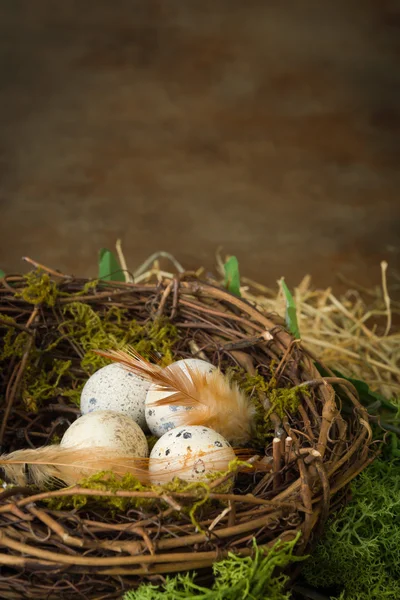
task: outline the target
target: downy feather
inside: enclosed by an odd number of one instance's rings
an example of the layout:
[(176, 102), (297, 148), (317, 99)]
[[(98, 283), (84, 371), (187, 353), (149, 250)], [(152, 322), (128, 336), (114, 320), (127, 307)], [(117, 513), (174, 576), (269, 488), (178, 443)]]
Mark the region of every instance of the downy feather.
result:
[[(64, 448), (58, 445), (53, 445), (35, 449), (19, 450), (6, 455), (0, 455), (0, 467), (4, 473), (5, 479), (14, 484), (22, 486), (33, 484), (40, 488), (60, 486), (64, 483), (69, 486), (77, 484), (84, 479), (102, 471), (111, 472), (118, 477), (130, 474), (143, 484), (149, 484), (152, 477), (164, 482), (170, 481), (175, 477), (180, 477), (181, 472), (186, 469), (178, 457), (174, 459), (151, 459), (152, 464), (151, 477), (149, 471), (149, 459), (119, 455), (108, 448), (95, 447), (87, 448)], [(213, 471), (223, 471), (228, 470), (231, 454), (224, 449), (203, 453), (202, 458), (211, 466)], [(238, 449), (234, 452), (238, 458), (245, 461), (255, 455), (251, 450)], [(269, 465), (264, 465), (260, 462), (253, 462), (253, 468), (262, 471), (271, 469)], [(168, 462), (168, 470), (166, 473), (165, 466)], [(245, 466), (239, 470), (248, 470)]]
[(102, 471), (111, 471), (117, 476), (121, 477), (127, 473), (131, 474), (144, 483), (148, 480), (147, 459), (123, 456), (108, 448), (97, 447), (81, 448), (65, 448), (58, 445), (52, 445), (34, 449), (18, 450), (6, 455), (0, 455), (0, 467), (3, 471), (6, 479), (14, 484), (21, 485), (33, 484), (42, 487), (62, 482), (68, 485), (74, 485), (83, 479)]
[(153, 403), (158, 406), (167, 405), (174, 405), (178, 407), (192, 407), (190, 411), (184, 410), (176, 412), (174, 416), (181, 425), (202, 425), (212, 428), (232, 443), (240, 445), (250, 441), (255, 410), (252, 404), (235, 383), (231, 382), (218, 369), (210, 373), (201, 372), (196, 368), (186, 364), (186, 372), (174, 364), (163, 368), (147, 361), (131, 347), (126, 350), (96, 351), (99, 355), (120, 363), (129, 370), (144, 377), (152, 382), (156, 388), (170, 395)]

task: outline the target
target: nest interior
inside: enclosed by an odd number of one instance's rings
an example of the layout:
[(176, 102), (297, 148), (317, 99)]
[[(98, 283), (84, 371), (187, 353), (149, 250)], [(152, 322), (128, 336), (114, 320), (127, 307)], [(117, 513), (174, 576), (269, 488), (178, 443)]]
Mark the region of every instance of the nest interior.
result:
[[(1, 418), (0, 439), (2, 452), (54, 443), (79, 414), (79, 396), (82, 385), (94, 371), (105, 363), (91, 351), (96, 348), (109, 349), (111, 344), (133, 344), (144, 354), (155, 351), (164, 363), (194, 355), (206, 359), (230, 374), (246, 390), (258, 408), (257, 430), (254, 437), (255, 453), (271, 466), (267, 473), (251, 469), (236, 475), (233, 489), (221, 492), (221, 484), (233, 477), (231, 472), (205, 485), (172, 485), (165, 489), (147, 489), (129, 480), (108, 485), (100, 478), (75, 487), (51, 490), (7, 485), (0, 495), (0, 595), (4, 598), (116, 598), (145, 581), (157, 582), (172, 572), (207, 569), (230, 552), (245, 556), (253, 553), (253, 541), (266, 550), (278, 540), (291, 541), (298, 537), (296, 553), (307, 553), (320, 534), (330, 511), (344, 499), (348, 484), (371, 460), (369, 419), (351, 383), (334, 377), (325, 366), (326, 377), (321, 376), (313, 357), (286, 330), (280, 317), (260, 312), (252, 304), (190, 274), (147, 284), (79, 280), (50, 271), (3, 277), (0, 284), (0, 376)], [(343, 402), (352, 410), (340, 411)]]

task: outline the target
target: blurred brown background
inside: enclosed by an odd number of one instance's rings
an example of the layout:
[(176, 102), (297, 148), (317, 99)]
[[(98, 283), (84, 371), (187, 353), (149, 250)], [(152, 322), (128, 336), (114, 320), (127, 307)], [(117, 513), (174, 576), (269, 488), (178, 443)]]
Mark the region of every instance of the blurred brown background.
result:
[(185, 266), (213, 268), (216, 247), (238, 256), (243, 273), (271, 285), (283, 274), (292, 286), (309, 272), (318, 286), (334, 283), (337, 271), (368, 286), (380, 282), (380, 260), (387, 259), (392, 269), (399, 268), (400, 178), (400, 2), (295, 0), (277, 1), (196, 0), (51, 2), (14, 0), (0, 4), (0, 267), (9, 272), (23, 269), (20, 259), (24, 254), (61, 270), (84, 276), (97, 275), (97, 251), (102, 247), (114, 248), (116, 239), (121, 236), (130, 268), (135, 268), (151, 253), (160, 249), (172, 252)]

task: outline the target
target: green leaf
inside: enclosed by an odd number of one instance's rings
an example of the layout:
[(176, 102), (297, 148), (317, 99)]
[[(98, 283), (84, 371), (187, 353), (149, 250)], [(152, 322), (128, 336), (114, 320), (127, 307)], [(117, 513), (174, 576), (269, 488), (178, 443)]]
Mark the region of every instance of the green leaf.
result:
[(286, 324), (288, 329), (296, 339), (300, 339), (300, 333), (298, 324), (296, 307), (294, 301), (293, 297), (283, 278), (281, 278), (280, 283), (281, 286), (286, 299)]
[(239, 264), (237, 259), (235, 256), (231, 256), (224, 264), (225, 280), (224, 284), (228, 291), (233, 294), (240, 297), (241, 296), (240, 289), (240, 283)]
[(5, 272), (1, 269), (0, 270), (0, 278), (3, 278), (5, 276)]
[(353, 384), (357, 391), (359, 395), (360, 399), (363, 404), (368, 403), (373, 403), (378, 400), (382, 406), (397, 411), (396, 407), (386, 400), (384, 396), (378, 393), (371, 390), (368, 384), (364, 381), (343, 375), (342, 373), (336, 370), (332, 369), (333, 373), (338, 377), (344, 378)]
[[(365, 406), (379, 402), (379, 408), (385, 408), (396, 413), (398, 411), (398, 407), (386, 399), (382, 394), (372, 391), (366, 382), (346, 375), (335, 369), (330, 369), (335, 376), (342, 378), (352, 383), (358, 393), (361, 403)], [(314, 363), (319, 372), (324, 377), (329, 376), (329, 373), (324, 369), (320, 363), (316, 362)]]
[[(347, 376), (335, 369), (330, 370), (336, 376), (351, 382), (358, 392), (360, 403), (367, 409), (369, 414), (379, 418), (377, 424), (380, 429), (393, 432), (400, 437), (400, 404), (398, 399), (389, 400), (377, 392), (372, 391), (366, 382), (352, 377)], [(339, 385), (335, 384), (333, 386), (336, 392), (343, 399), (342, 412), (347, 413), (352, 413), (353, 409), (353, 405), (342, 392)], [(322, 377), (329, 377), (331, 374), (326, 371), (319, 362), (314, 362), (316, 367)]]
[(125, 281), (124, 274), (119, 263), (117, 259), (112, 252), (104, 248), (100, 250), (99, 263), (99, 279), (109, 281)]

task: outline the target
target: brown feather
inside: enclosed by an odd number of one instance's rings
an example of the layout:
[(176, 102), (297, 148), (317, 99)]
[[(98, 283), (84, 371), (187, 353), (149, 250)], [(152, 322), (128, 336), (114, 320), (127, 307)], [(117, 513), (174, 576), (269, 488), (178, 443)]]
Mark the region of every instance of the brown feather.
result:
[(246, 443), (251, 437), (252, 427), (255, 411), (253, 406), (235, 383), (230, 382), (218, 369), (210, 373), (200, 372), (197, 368), (186, 365), (187, 372), (178, 367), (176, 363), (164, 368), (147, 361), (131, 347), (126, 350), (102, 351), (95, 351), (100, 355), (121, 363), (129, 370), (143, 376), (154, 384), (156, 388), (170, 395), (153, 403), (158, 406), (167, 405), (173, 405), (181, 407), (192, 407), (190, 411), (185, 410), (179, 411), (173, 416), (177, 418), (179, 425), (202, 425), (210, 427), (222, 435), (229, 441), (238, 445)]

